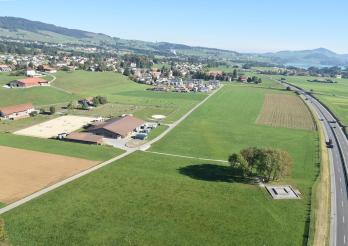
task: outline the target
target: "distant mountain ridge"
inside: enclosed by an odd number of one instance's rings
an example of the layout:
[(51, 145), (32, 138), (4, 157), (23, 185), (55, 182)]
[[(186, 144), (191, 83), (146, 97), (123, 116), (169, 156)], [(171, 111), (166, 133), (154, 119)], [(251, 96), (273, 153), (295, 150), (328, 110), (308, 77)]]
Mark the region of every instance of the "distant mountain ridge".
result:
[(244, 54), (233, 51), (213, 48), (198, 47), (194, 47), (187, 45), (164, 42), (149, 42), (137, 40), (130, 40), (113, 37), (101, 33), (97, 33), (80, 30), (61, 27), (51, 24), (14, 17), (0, 17), (0, 37), (4, 38), (54, 43), (71, 44), (91, 45), (100, 46), (109, 46), (121, 50), (126, 50), (141, 53), (146, 53), (166, 55), (173, 55), (174, 52), (179, 55), (194, 56), (204, 58), (227, 60), (259, 61), (280, 64), (305, 64), (335, 66), (348, 66), (348, 55), (341, 55), (324, 48), (320, 48), (312, 50), (292, 51), (284, 51), (260, 54)]
[(168, 43), (170, 42), (159, 42), (159, 43), (136, 40), (129, 40), (113, 37), (103, 34), (61, 27), (51, 24), (14, 17), (0, 17), (0, 37), (24, 40), (54, 43), (73, 44), (78, 44), (104, 46), (111, 46), (115, 48), (123, 49), (138, 52), (150, 52), (164, 54), (172, 54), (172, 50), (174, 50), (179, 54), (193, 55), (197, 54), (207, 57), (216, 57), (217, 55), (221, 57), (236, 58), (240, 56), (239, 53), (232, 51), (218, 49), (199, 47), (192, 47), (187, 45)]
[(344, 54), (338, 54), (332, 51), (325, 48), (320, 48), (311, 50), (291, 51), (282, 51), (271, 53), (266, 53), (262, 55), (268, 57), (274, 62), (283, 64), (287, 64), (291, 63), (320, 65), (337, 66), (344, 66), (348, 65), (348, 55)]

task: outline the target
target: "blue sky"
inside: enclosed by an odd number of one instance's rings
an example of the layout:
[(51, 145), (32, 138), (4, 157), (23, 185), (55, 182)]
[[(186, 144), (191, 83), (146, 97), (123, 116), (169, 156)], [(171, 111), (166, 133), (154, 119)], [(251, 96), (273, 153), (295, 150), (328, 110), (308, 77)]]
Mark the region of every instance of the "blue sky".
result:
[(117, 37), (150, 41), (165, 41), (193, 45), (228, 49), (244, 52), (262, 52), (284, 50), (297, 50), (324, 47), (340, 53), (348, 53), (348, 34), (347, 30), (348, 18), (346, 12), (348, 8), (348, 1), (344, 0), (301, 0), (246, 0), (242, 1), (224, 0), (193, 0), (159, 1), (124, 0), (120, 1), (102, 0), (94, 1), (84, 0), (0, 0), (0, 15), (21, 17), (45, 22), (71, 28), (75, 28), (108, 34)]

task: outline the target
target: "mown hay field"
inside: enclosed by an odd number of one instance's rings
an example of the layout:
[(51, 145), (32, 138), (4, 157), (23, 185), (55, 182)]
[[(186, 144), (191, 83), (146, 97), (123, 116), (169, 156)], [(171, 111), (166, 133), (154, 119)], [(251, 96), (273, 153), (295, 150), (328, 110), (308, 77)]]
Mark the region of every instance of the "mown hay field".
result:
[(274, 127), (293, 128), (298, 129), (313, 130), (317, 129), (316, 128), (310, 111), (303, 101), (298, 97), (294, 95), (276, 94), (266, 94), (264, 102), (263, 107), (257, 120), (257, 124), (268, 125)]

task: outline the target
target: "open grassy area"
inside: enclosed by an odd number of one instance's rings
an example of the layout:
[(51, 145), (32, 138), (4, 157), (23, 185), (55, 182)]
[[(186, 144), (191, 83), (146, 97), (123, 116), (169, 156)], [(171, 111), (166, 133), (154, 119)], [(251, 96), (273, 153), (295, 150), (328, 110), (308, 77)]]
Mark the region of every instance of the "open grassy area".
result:
[[(256, 186), (245, 183), (228, 175), (226, 167), (217, 164), (172, 157), (163, 157), (147, 153), (136, 153), (95, 173), (80, 179), (4, 215), (6, 225), (12, 245), (19, 245), (130, 245), (230, 245), (232, 240), (234, 245), (301, 245), (303, 229), (304, 220), (303, 211), (303, 201), (272, 201), (267, 193)], [(262, 226), (266, 220), (268, 226)]]
[[(348, 79), (342, 79), (330, 78), (338, 83), (325, 83), (309, 82), (308, 80), (320, 79), (321, 80), (326, 78), (311, 77), (307, 76), (283, 76), (289, 82), (303, 88), (307, 90), (313, 90), (314, 95), (315, 95), (333, 111), (341, 120), (345, 125), (348, 125)], [(280, 79), (282, 76), (274, 76), (272, 77)]]
[(151, 140), (155, 138), (165, 131), (165, 130), (169, 127), (165, 125), (162, 125), (158, 126), (158, 127), (154, 129), (150, 132), (148, 137), (147, 140)]
[(10, 134), (0, 134), (0, 145), (16, 148), (20, 148), (30, 150), (43, 152), (62, 155), (80, 158), (91, 160), (102, 161), (110, 159), (122, 153), (124, 151), (112, 147), (102, 146), (98, 146), (75, 143), (61, 141), (48, 139), (35, 138), (31, 137), (21, 136)]
[(200, 101), (206, 97), (206, 94), (202, 94), (198, 93), (194, 94), (176, 93), (166, 93), (150, 91), (147, 91), (148, 86), (136, 83), (130, 80), (126, 77), (120, 74), (111, 72), (96, 73), (81, 71), (76, 71), (74, 72), (61, 72), (57, 73), (57, 79), (54, 83), (54, 86), (76, 94), (80, 97), (95, 96), (99, 95), (106, 96), (111, 103), (131, 105), (141, 107), (140, 112), (133, 112), (137, 115), (147, 118), (154, 114), (160, 114), (164, 113), (168, 116), (166, 120), (170, 122), (174, 121)]
[(37, 106), (42, 105), (55, 104), (57, 103), (68, 102), (74, 98), (74, 96), (64, 92), (51, 87), (36, 87), (23, 89), (21, 88), (16, 88), (10, 89), (2, 87), (9, 82), (16, 79), (23, 78), (21, 77), (11, 76), (7, 73), (0, 73), (0, 106), (7, 106), (16, 104), (27, 103), (32, 103)]
[(302, 200), (273, 201), (265, 190), (244, 179), (233, 176), (225, 165), (205, 161), (138, 152), (13, 210), (3, 215), (12, 245), (19, 245), (145, 245), (301, 245), (305, 244), (309, 223), (309, 205), (311, 201), (310, 192), (318, 169), (316, 165), (317, 155), (317, 133), (312, 131), (278, 128), (256, 125), (255, 122), (263, 104), (264, 96), (271, 90), (237, 86), (226, 86), (211, 98), (166, 137), (154, 146), (154, 150), (169, 153), (226, 160), (229, 154), (247, 146), (273, 147), (287, 150), (294, 159), (294, 164), (291, 176), (282, 181), (293, 185), (302, 192)]

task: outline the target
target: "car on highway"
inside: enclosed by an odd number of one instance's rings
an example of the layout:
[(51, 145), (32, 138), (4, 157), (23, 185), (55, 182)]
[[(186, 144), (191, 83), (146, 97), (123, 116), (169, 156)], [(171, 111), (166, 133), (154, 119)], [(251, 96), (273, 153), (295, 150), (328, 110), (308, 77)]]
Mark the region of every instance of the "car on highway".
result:
[(328, 139), (330, 140), (326, 141), (327, 148), (333, 148), (333, 144), (332, 139)]

